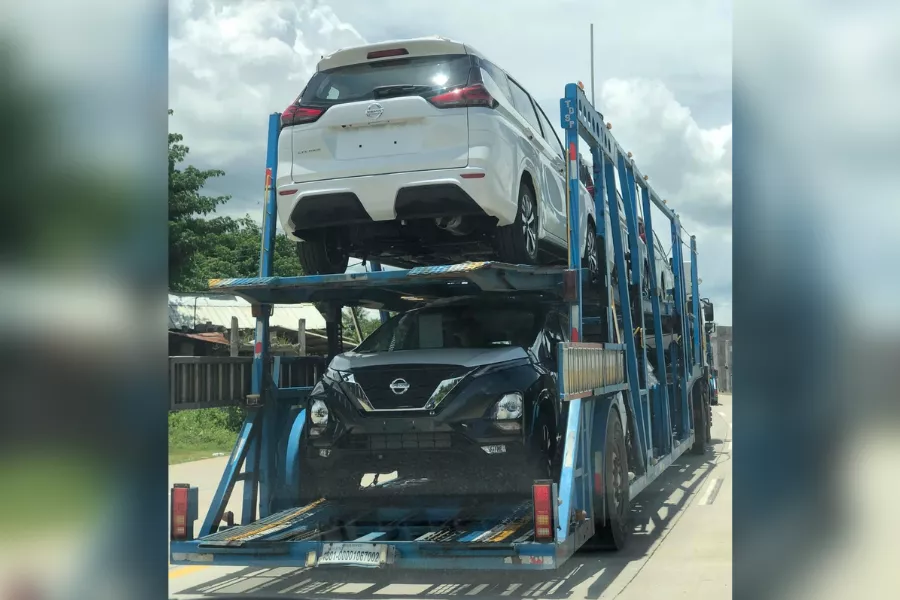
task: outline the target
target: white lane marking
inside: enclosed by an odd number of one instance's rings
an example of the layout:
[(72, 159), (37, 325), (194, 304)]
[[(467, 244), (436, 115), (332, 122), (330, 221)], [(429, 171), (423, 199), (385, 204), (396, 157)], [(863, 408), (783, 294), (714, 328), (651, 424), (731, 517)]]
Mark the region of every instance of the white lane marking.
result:
[(209, 593), (228, 586), (240, 580), (242, 577), (233, 577), (235, 578), (228, 579), (224, 581), (220, 581), (208, 586), (200, 588), (201, 593)]
[(366, 590), (375, 585), (374, 583), (345, 583), (331, 592), (337, 594), (356, 594)]
[(507, 590), (500, 595), (504, 596), (508, 596), (510, 595), (516, 590), (524, 584), (520, 584), (516, 583), (517, 584), (510, 584), (507, 589)]
[(299, 588), (311, 581), (311, 579), (306, 579), (296, 584), (284, 589), (279, 592), (281, 594), (285, 594), (289, 593), (294, 590)]
[(466, 595), (476, 595), (480, 593), (485, 589), (487, 588), (489, 584), (479, 584), (469, 591)]
[(721, 479), (713, 478), (708, 485), (705, 490), (698, 503), (700, 505), (708, 505), (711, 503), (713, 495), (717, 490), (718, 486), (721, 482)]
[(415, 595), (423, 593), (434, 584), (390, 584), (374, 593), (377, 595)]

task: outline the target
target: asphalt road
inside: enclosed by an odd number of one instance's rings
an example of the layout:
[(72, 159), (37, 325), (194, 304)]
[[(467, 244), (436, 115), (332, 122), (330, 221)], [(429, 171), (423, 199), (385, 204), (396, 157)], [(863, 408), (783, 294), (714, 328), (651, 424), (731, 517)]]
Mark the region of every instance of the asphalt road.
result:
[[(719, 405), (713, 407), (713, 448), (707, 456), (684, 455), (658, 480), (635, 499), (632, 508), (633, 537), (627, 551), (619, 553), (601, 552), (576, 554), (556, 572), (530, 573), (421, 571), (417, 572), (346, 569), (331, 571), (303, 568), (232, 568), (197, 565), (169, 567), (170, 594), (175, 598), (255, 597), (382, 598), (437, 599), (449, 597), (496, 598), (537, 598), (649, 600), (689, 597), (693, 600), (723, 600), (731, 597), (732, 572), (731, 395), (721, 395)], [(201, 517), (205, 513), (227, 457), (170, 466), (170, 482), (186, 482), (200, 486)], [(239, 482), (232, 497), (240, 499)], [(229, 507), (239, 515), (239, 505)]]

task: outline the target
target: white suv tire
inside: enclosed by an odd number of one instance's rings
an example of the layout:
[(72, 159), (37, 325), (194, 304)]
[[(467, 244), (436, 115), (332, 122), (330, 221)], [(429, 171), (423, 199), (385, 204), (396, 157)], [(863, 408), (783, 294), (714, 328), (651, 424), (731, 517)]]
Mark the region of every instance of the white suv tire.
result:
[(536, 196), (530, 184), (523, 179), (520, 184), (518, 196), (518, 209), (514, 223), (507, 226), (498, 227), (496, 233), (496, 247), (499, 259), (503, 262), (513, 264), (538, 265), (539, 214)]
[(349, 261), (349, 254), (345, 251), (329, 245), (326, 241), (321, 240), (297, 242), (297, 255), (303, 274), (309, 275), (341, 274), (346, 271)]

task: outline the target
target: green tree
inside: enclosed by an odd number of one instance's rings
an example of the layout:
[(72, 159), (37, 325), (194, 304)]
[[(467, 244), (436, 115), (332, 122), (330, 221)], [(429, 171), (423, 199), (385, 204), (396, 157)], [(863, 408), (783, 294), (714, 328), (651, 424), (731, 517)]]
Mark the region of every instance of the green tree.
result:
[[(248, 215), (234, 221), (234, 229), (227, 232), (211, 235), (209, 241), (210, 251), (197, 259), (197, 272), (205, 281), (212, 278), (251, 277), (258, 276), (262, 234), (261, 225)], [(277, 234), (275, 242), (275, 253), (273, 263), (273, 274), (277, 276), (295, 276), (301, 274), (301, 268), (296, 254), (295, 243), (282, 234)]]
[[(229, 200), (230, 196), (211, 197), (200, 193), (208, 180), (225, 174), (220, 170), (201, 170), (191, 166), (177, 168), (186, 158), (190, 148), (183, 144), (183, 135), (176, 133), (168, 133), (169, 171), (169, 285), (171, 290), (184, 291), (204, 289), (207, 285), (200, 272), (203, 257), (211, 252), (215, 240), (223, 234), (234, 233), (237, 227), (233, 219), (222, 216), (213, 216), (217, 207)], [(174, 112), (169, 110), (169, 116)]]
[(371, 316), (370, 312), (360, 307), (346, 307), (343, 312), (342, 317), (343, 338), (348, 339), (359, 341), (353, 318), (355, 314), (363, 340), (377, 329), (381, 324), (380, 319), (376, 316)]
[[(261, 244), (261, 226), (248, 215), (239, 219), (216, 215), (216, 209), (229, 200), (230, 196), (206, 196), (202, 191), (208, 180), (225, 174), (217, 169), (201, 170), (191, 166), (178, 167), (186, 160), (189, 148), (182, 143), (183, 135), (171, 132), (168, 137), (169, 147), (169, 287), (174, 291), (194, 291), (207, 289), (209, 278), (254, 277), (258, 275)], [(283, 234), (276, 236), (274, 264), (274, 274), (282, 276), (302, 275), (294, 243)]]

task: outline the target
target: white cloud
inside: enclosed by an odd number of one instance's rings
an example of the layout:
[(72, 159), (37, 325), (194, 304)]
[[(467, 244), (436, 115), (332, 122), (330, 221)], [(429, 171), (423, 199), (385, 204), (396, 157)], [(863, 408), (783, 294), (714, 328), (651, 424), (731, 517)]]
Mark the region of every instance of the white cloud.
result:
[(311, 1), (267, 0), (233, 3), (205, 0), (181, 0), (172, 6), (170, 14), (170, 103), (175, 112), (171, 128), (184, 134), (195, 155), (200, 155), (212, 164), (225, 165), (254, 153), (264, 155), (266, 136), (266, 115), (282, 110), (295, 99), (313, 72), (320, 57), (338, 47), (359, 45), (366, 42), (353, 27), (339, 20), (330, 8)]
[[(370, 41), (440, 34), (470, 43), (518, 78), (546, 110), (551, 120), (558, 120), (558, 100), (566, 83), (582, 79), (589, 87), (588, 22), (594, 20), (598, 108), (613, 124), (613, 135), (634, 155), (642, 171), (651, 176), (651, 184), (682, 216), (685, 227), (698, 236), (704, 293), (728, 311), (716, 310), (720, 322), (730, 322), (731, 277), (731, 3), (698, 0), (687, 5), (648, 0), (637, 5), (569, 0), (552, 3), (534, 0), (501, 1), (461, 0), (451, 3), (387, 0), (377, 3), (342, 0), (173, 0), (170, 9), (170, 107), (176, 111), (169, 125), (184, 136), (191, 149), (190, 161), (200, 167), (224, 169), (227, 176), (210, 184), (210, 192), (231, 194), (234, 198), (224, 213), (258, 216), (261, 206), (267, 114), (282, 110), (298, 95), (322, 54)], [(570, 14), (578, 15), (575, 38)]]

